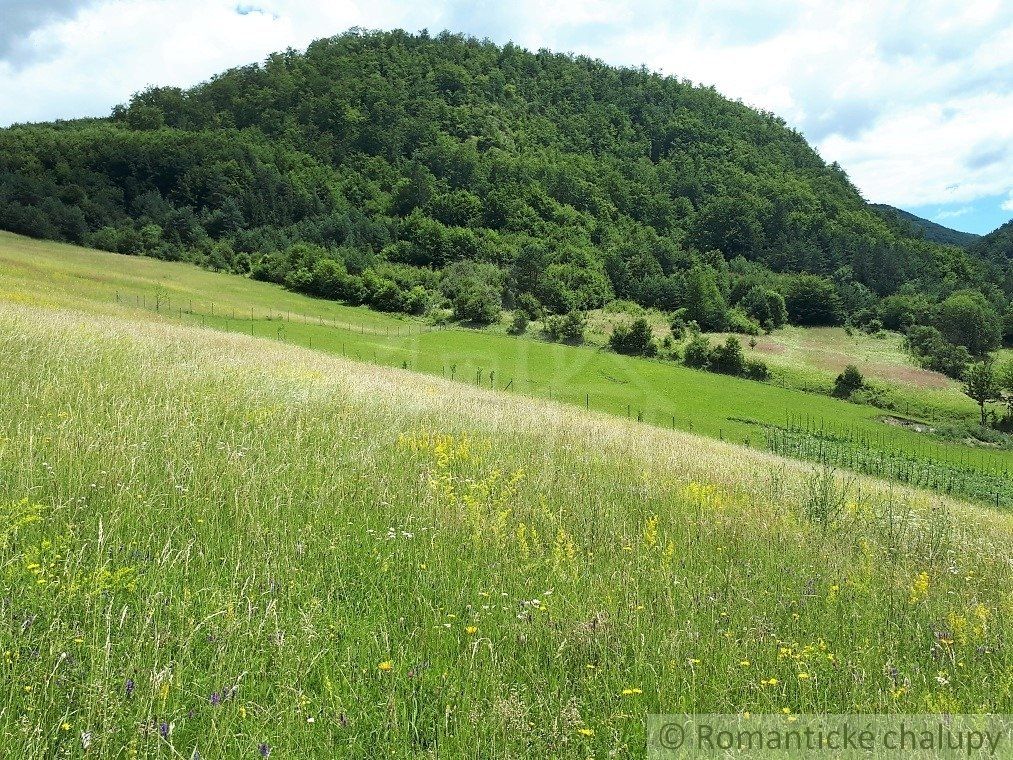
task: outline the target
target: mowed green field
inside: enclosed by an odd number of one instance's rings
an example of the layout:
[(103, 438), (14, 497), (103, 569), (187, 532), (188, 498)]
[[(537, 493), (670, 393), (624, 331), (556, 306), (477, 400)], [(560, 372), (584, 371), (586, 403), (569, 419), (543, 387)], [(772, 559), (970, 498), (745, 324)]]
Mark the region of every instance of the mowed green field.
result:
[[(148, 314), (156, 309), (164, 320), (188, 322), (280, 340), (362, 360), (456, 379), (460, 382), (562, 401), (664, 427), (686, 430), (755, 447), (764, 445), (764, 425), (783, 425), (788, 419), (811, 430), (832, 431), (859, 441), (866, 450), (955, 464), (965, 471), (990, 473), (991, 479), (1003, 478), (1013, 464), (1013, 452), (946, 442), (882, 421), (883, 411), (787, 388), (692, 370), (674, 364), (621, 356), (598, 348), (565, 346), (534, 339), (466, 329), (436, 329), (415, 321), (299, 295), (273, 285), (201, 270), (192, 266), (100, 252), (0, 233), (0, 300), (72, 307), (112, 314)], [(992, 481), (982, 486), (982, 500), (994, 500)], [(767, 340), (800, 340), (796, 330)]]
[[(648, 712), (776, 713), (789, 729), (799, 713), (1013, 713), (1013, 565), (1011, 516), (868, 480), (851, 479), (728, 443), (534, 399), (336, 357), (269, 340), (175, 324), (150, 312), (101, 314), (42, 303), (74, 298), (61, 285), (84, 282), (68, 277), (0, 309), (0, 670), (0, 745), (7, 757), (193, 758), (642, 757)], [(94, 270), (98, 289), (130, 278)]]

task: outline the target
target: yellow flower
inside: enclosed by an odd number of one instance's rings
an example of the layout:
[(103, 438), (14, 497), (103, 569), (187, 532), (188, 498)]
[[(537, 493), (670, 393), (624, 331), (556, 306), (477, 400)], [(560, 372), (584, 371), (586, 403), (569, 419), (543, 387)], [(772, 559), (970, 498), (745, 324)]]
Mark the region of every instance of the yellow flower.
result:
[(912, 584), (910, 594), (910, 603), (916, 603), (927, 597), (930, 582), (929, 575), (923, 571), (918, 574)]
[(391, 671), (393, 668), (393, 663), (390, 659), (379, 663), (378, 668), (382, 671)]
[(72, 728), (72, 724), (69, 722), (64, 721), (61, 725), (62, 730), (67, 731), (68, 731)]
[(748, 660), (741, 660), (740, 663), (739, 663), (741, 667), (746, 668), (750, 667), (750, 661)]
[(687, 663), (691, 666), (694, 666), (699, 664), (702, 662), (698, 659), (694, 658), (689, 658)]
[(586, 737), (590, 737), (594, 735), (593, 729), (587, 728), (586, 727), (578, 729), (578, 733)]
[(776, 678), (771, 678), (766, 680), (762, 680), (761, 683), (763, 685), (776, 686), (780, 681)]
[(641, 688), (627, 688), (623, 689), (621, 693), (625, 696), (638, 695), (643, 693)]
[(478, 629), (476, 626), (468, 626), (465, 628), (465, 632), (470, 635), (473, 634), (477, 633)]

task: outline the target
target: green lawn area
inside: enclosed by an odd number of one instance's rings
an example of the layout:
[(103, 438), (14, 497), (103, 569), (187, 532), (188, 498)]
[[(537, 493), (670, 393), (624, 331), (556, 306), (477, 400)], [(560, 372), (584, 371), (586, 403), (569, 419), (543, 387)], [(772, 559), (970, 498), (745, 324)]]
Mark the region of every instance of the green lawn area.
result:
[[(764, 446), (763, 424), (783, 424), (789, 418), (814, 427), (868, 440), (868, 445), (889, 454), (901, 453), (990, 472), (1006, 472), (1013, 463), (1013, 452), (951, 443), (880, 421), (883, 411), (768, 383), (755, 382), (688, 369), (673, 363), (624, 357), (595, 347), (573, 347), (492, 332), (457, 328), (439, 329), (410, 320), (295, 294), (274, 285), (202, 270), (189, 265), (120, 255), (31, 240), (0, 233), (0, 299), (110, 313), (158, 310), (164, 318), (276, 339), (366, 361), (447, 377), (464, 382), (580, 405), (664, 427), (674, 427), (753, 446)], [(888, 342), (865, 337), (860, 346), (869, 360), (885, 365), (898, 356)], [(763, 340), (780, 341), (798, 356), (807, 353), (805, 331), (793, 330)]]

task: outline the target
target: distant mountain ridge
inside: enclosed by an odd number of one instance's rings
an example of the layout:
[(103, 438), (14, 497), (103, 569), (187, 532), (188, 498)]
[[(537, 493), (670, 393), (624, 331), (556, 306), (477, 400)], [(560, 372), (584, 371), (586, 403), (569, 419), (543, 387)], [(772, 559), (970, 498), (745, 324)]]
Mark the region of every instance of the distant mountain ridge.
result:
[(902, 209), (885, 204), (870, 204), (879, 214), (889, 221), (893, 218), (899, 219), (901, 223), (910, 226), (912, 236), (921, 237), (928, 241), (948, 245), (953, 245), (964, 248), (969, 248), (982, 237), (980, 235), (959, 231), (918, 216)]

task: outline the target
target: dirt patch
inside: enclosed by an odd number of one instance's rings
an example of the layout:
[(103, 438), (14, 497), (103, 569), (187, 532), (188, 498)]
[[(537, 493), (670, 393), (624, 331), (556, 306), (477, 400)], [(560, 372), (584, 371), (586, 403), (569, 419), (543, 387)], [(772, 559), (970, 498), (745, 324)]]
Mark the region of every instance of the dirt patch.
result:
[(768, 340), (758, 340), (754, 350), (775, 355), (783, 354), (788, 350), (784, 345)]
[(903, 418), (887, 415), (879, 418), (880, 421), (893, 426), (900, 427), (920, 433), (934, 433), (936, 429), (925, 423)]

